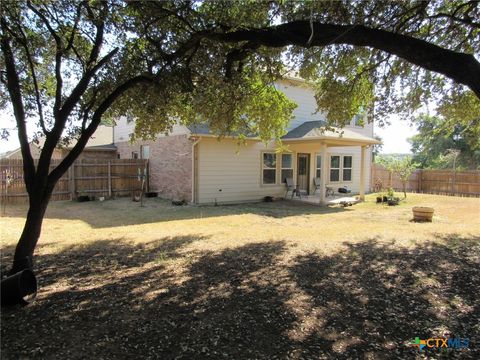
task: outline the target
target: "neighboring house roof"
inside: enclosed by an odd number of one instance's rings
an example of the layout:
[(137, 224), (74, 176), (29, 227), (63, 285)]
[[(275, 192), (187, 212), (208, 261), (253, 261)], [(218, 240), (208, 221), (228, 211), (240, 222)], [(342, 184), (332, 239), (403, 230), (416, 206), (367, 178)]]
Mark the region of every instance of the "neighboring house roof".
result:
[[(90, 147), (102, 145), (112, 144), (113, 142), (113, 127), (111, 126), (100, 125), (97, 129), (93, 135), (89, 140), (86, 145), (86, 147)], [(71, 142), (68, 146), (69, 148), (74, 146), (76, 142), (76, 140)]]
[(115, 151), (117, 150), (117, 146), (113, 144), (108, 144), (104, 145), (90, 146), (83, 149), (86, 151)]
[[(84, 150), (101, 150), (105, 151), (109, 150), (111, 151), (116, 150), (116, 146), (113, 143), (113, 127), (110, 126), (100, 125), (97, 129), (93, 136), (89, 139), (86, 145)], [(36, 146), (38, 148), (42, 148), (45, 141), (45, 137), (41, 136), (36, 143), (31, 140), (30, 145)], [(7, 153), (1, 155), (0, 158), (8, 158), (22, 150), (18, 148)], [(66, 146), (59, 147), (59, 148), (70, 149), (76, 144), (77, 140), (73, 140)]]

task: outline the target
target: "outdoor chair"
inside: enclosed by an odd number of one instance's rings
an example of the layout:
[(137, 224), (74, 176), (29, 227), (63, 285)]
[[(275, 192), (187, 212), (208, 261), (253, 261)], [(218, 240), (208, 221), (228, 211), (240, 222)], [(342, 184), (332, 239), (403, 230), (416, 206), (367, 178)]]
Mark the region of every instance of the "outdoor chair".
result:
[(292, 196), (292, 199), (296, 192), (296, 188), (295, 186), (292, 178), (285, 178), (285, 182), (286, 188), (285, 199), (287, 196), (289, 191), (293, 192), (292, 193), (291, 198)]

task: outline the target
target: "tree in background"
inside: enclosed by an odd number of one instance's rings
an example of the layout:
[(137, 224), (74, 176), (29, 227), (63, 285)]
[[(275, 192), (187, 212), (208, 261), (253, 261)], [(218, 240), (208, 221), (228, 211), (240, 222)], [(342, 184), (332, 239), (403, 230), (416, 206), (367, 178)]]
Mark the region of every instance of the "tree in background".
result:
[(407, 196), (406, 191), (406, 187), (413, 172), (419, 166), (413, 162), (412, 157), (406, 156), (399, 160), (395, 161), (394, 166), (394, 171), (398, 176), (402, 183), (403, 193), (404, 193), (404, 198), (408, 197)]
[[(383, 147), (383, 143), (379, 144), (373, 145), (372, 154), (372, 162), (375, 162), (376, 157), (381, 153)], [(374, 138), (379, 141), (381, 142), (384, 140), (378, 135), (374, 135)]]
[(460, 152), (456, 160), (456, 169), (478, 169), (480, 166), (480, 134), (475, 126), (464, 125), (464, 121), (460, 121), (455, 123), (440, 116), (433, 116), (423, 115), (414, 120), (419, 133), (409, 139), (415, 162), (417, 162), (421, 168), (444, 169), (450, 169), (453, 167), (454, 157), (451, 149), (455, 149)]
[[(389, 171), (390, 175), (390, 179), (392, 179), (394, 174), (398, 176), (398, 177), (402, 183), (402, 189), (404, 194), (404, 198), (407, 198), (406, 188), (410, 178), (414, 171), (418, 166), (413, 160), (411, 156), (403, 156), (399, 157), (395, 156), (391, 156), (379, 155), (375, 161)], [(390, 182), (390, 188), (392, 185)]]

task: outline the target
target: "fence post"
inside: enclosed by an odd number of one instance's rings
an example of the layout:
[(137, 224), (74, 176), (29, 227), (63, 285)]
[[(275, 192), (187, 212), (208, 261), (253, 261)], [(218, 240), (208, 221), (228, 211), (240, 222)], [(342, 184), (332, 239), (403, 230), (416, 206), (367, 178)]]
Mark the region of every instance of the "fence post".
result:
[(146, 170), (147, 168), (146, 175), (146, 184), (147, 192), (151, 191), (150, 190), (150, 184), (149, 180), (150, 174), (150, 164), (148, 158), (146, 161)]
[(112, 187), (111, 170), (111, 161), (108, 161), (108, 197), (111, 198), (112, 198)]
[(423, 169), (420, 169), (419, 172), (419, 178), (418, 191), (419, 193), (423, 193), (423, 181), (422, 183), (423, 177)]
[(71, 166), (70, 166), (68, 170), (69, 188), (71, 200), (74, 200), (75, 198), (75, 163), (77, 162), (73, 162)]
[(455, 167), (453, 172), (452, 187), (452, 195), (455, 195), (456, 179), (456, 170)]
[(376, 191), (375, 190), (375, 163), (372, 162), (371, 164), (370, 171), (370, 192)]

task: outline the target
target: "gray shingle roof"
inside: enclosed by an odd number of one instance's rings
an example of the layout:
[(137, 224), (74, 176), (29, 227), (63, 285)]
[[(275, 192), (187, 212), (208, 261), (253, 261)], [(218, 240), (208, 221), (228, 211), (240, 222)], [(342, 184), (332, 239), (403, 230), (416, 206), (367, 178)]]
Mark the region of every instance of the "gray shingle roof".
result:
[(283, 135), (282, 139), (288, 139), (301, 138), (305, 136), (311, 131), (315, 129), (323, 127), (326, 123), (323, 121), (309, 121), (303, 123), (299, 126), (295, 128), (290, 131), (284, 136)]
[[(348, 128), (335, 128), (332, 130), (325, 130), (326, 121), (308, 121), (289, 131), (282, 139), (283, 140), (303, 139), (308, 140), (320, 139), (336, 141), (354, 141), (354, 142), (371, 144), (380, 143), (376, 140), (367, 136), (358, 133)], [(201, 135), (216, 135), (210, 131), (208, 125), (190, 125), (188, 127), (192, 134)], [(258, 136), (254, 134), (248, 135), (246, 137), (254, 138)], [(228, 134), (236, 137), (238, 133), (234, 134)]]
[(204, 124), (197, 124), (193, 125), (187, 125), (187, 127), (190, 131), (191, 133), (199, 135), (210, 135), (212, 134), (208, 125)]
[[(209, 126), (206, 124), (196, 124), (194, 125), (187, 125), (187, 127), (191, 132), (192, 134), (199, 135), (217, 135), (217, 134), (211, 131)], [(255, 134), (251, 133), (249, 134), (242, 134), (247, 137), (254, 138), (258, 137), (258, 134)], [(238, 136), (241, 134), (238, 132), (234, 132), (232, 133), (226, 134), (224, 135), (233, 136)]]

